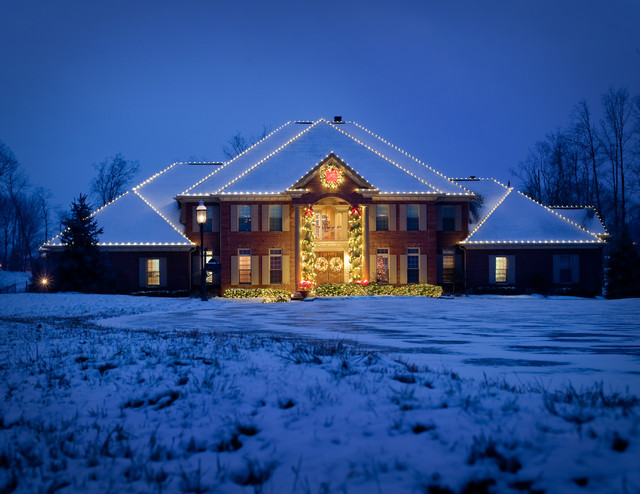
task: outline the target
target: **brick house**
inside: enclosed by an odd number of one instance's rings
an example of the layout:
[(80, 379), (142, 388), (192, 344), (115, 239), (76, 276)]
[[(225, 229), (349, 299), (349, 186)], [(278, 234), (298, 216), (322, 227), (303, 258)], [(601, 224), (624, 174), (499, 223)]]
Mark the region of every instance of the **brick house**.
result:
[[(552, 267), (539, 270), (550, 288), (575, 287), (596, 292), (600, 285), (602, 240), (577, 224), (494, 181), (466, 180), (454, 181), (357, 124), (336, 119), (332, 121), (288, 122), (228, 163), (174, 163), (94, 214), (104, 231), (99, 245), (109, 252), (123, 292), (154, 290), (194, 290), (200, 283), (199, 260), (200, 228), (195, 219), (195, 210), (201, 200), (208, 210), (204, 231), (204, 249), (208, 263), (220, 266), (219, 273), (207, 273), (211, 291), (218, 292), (231, 287), (274, 287), (294, 292), (311, 268), (316, 284), (363, 279), (393, 284), (422, 283), (442, 284), (449, 290), (511, 286), (522, 291), (536, 287), (525, 266), (541, 262)], [(57, 237), (42, 247), (52, 259), (62, 247)], [(306, 251), (314, 252), (313, 267), (305, 266)], [(491, 226), (504, 221), (502, 230), (511, 234), (500, 238), (500, 228)], [(567, 276), (566, 262), (580, 274)], [(532, 210), (536, 221), (529, 221)]]

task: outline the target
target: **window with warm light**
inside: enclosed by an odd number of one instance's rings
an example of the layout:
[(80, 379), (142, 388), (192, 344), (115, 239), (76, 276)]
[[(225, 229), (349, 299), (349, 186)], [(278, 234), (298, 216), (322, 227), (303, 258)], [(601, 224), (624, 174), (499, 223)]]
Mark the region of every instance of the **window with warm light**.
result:
[(251, 205), (242, 205), (238, 207), (238, 231), (245, 232), (251, 232)]
[(251, 284), (251, 249), (239, 249), (238, 254), (238, 263), (239, 277), (238, 279), (240, 284)]
[(271, 249), (270, 252), (269, 262), (270, 264), (269, 268), (270, 268), (269, 274), (270, 280), (269, 279), (270, 284), (282, 284), (282, 249)]
[(389, 231), (389, 205), (375, 205), (376, 217), (376, 231)]
[(381, 284), (385, 284), (389, 283), (389, 249), (386, 248), (382, 249), (376, 249), (376, 282)]
[(147, 286), (160, 286), (160, 259), (147, 259), (147, 265), (146, 276)]
[(504, 256), (495, 256), (495, 283), (507, 283), (508, 258)]

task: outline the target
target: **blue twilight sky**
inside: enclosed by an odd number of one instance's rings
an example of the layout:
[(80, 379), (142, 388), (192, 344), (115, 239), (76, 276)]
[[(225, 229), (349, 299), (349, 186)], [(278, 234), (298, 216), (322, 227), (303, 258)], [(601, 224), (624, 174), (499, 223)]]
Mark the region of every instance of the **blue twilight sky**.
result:
[(176, 160), (223, 160), (222, 146), (237, 130), (249, 135), (259, 132), (264, 123), (274, 128), (289, 120), (339, 116), (360, 123), (449, 176), (493, 176), (506, 182), (533, 143), (567, 122), (570, 111), (580, 98), (587, 98), (595, 111), (599, 109), (601, 95), (610, 87), (626, 86), (633, 95), (640, 91), (640, 0), (555, 0), (293, 1), (132, 1), (0, 0), (0, 138), (13, 150), (35, 184), (51, 188), (54, 202), (66, 210), (78, 192), (87, 192), (95, 170), (90, 165), (118, 152), (141, 163), (140, 180)]

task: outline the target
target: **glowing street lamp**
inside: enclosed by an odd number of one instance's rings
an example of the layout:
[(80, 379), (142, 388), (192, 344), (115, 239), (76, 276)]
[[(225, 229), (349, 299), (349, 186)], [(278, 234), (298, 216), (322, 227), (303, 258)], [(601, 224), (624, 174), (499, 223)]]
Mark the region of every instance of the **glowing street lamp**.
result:
[(207, 209), (202, 200), (196, 208), (196, 220), (200, 228), (200, 233), (201, 271), (201, 301), (207, 301), (208, 299), (206, 283), (205, 262), (205, 256), (203, 236), (204, 230), (204, 225), (207, 220)]

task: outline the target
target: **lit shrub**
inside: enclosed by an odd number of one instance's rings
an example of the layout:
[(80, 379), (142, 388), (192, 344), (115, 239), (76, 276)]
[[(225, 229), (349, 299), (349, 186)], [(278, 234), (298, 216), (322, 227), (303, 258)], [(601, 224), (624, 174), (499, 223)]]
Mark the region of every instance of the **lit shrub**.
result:
[(373, 283), (366, 285), (354, 283), (326, 283), (317, 287), (315, 292), (317, 296), (332, 297), (375, 295), (408, 296), (439, 297), (442, 293), (442, 287), (436, 285), (424, 284), (415, 284), (395, 286), (393, 285), (384, 285)]
[(239, 288), (233, 288), (225, 290), (224, 295), (225, 298), (264, 298), (263, 303), (273, 303), (288, 302), (290, 299), (290, 293), (285, 290), (280, 290), (268, 288), (253, 288), (249, 289)]

